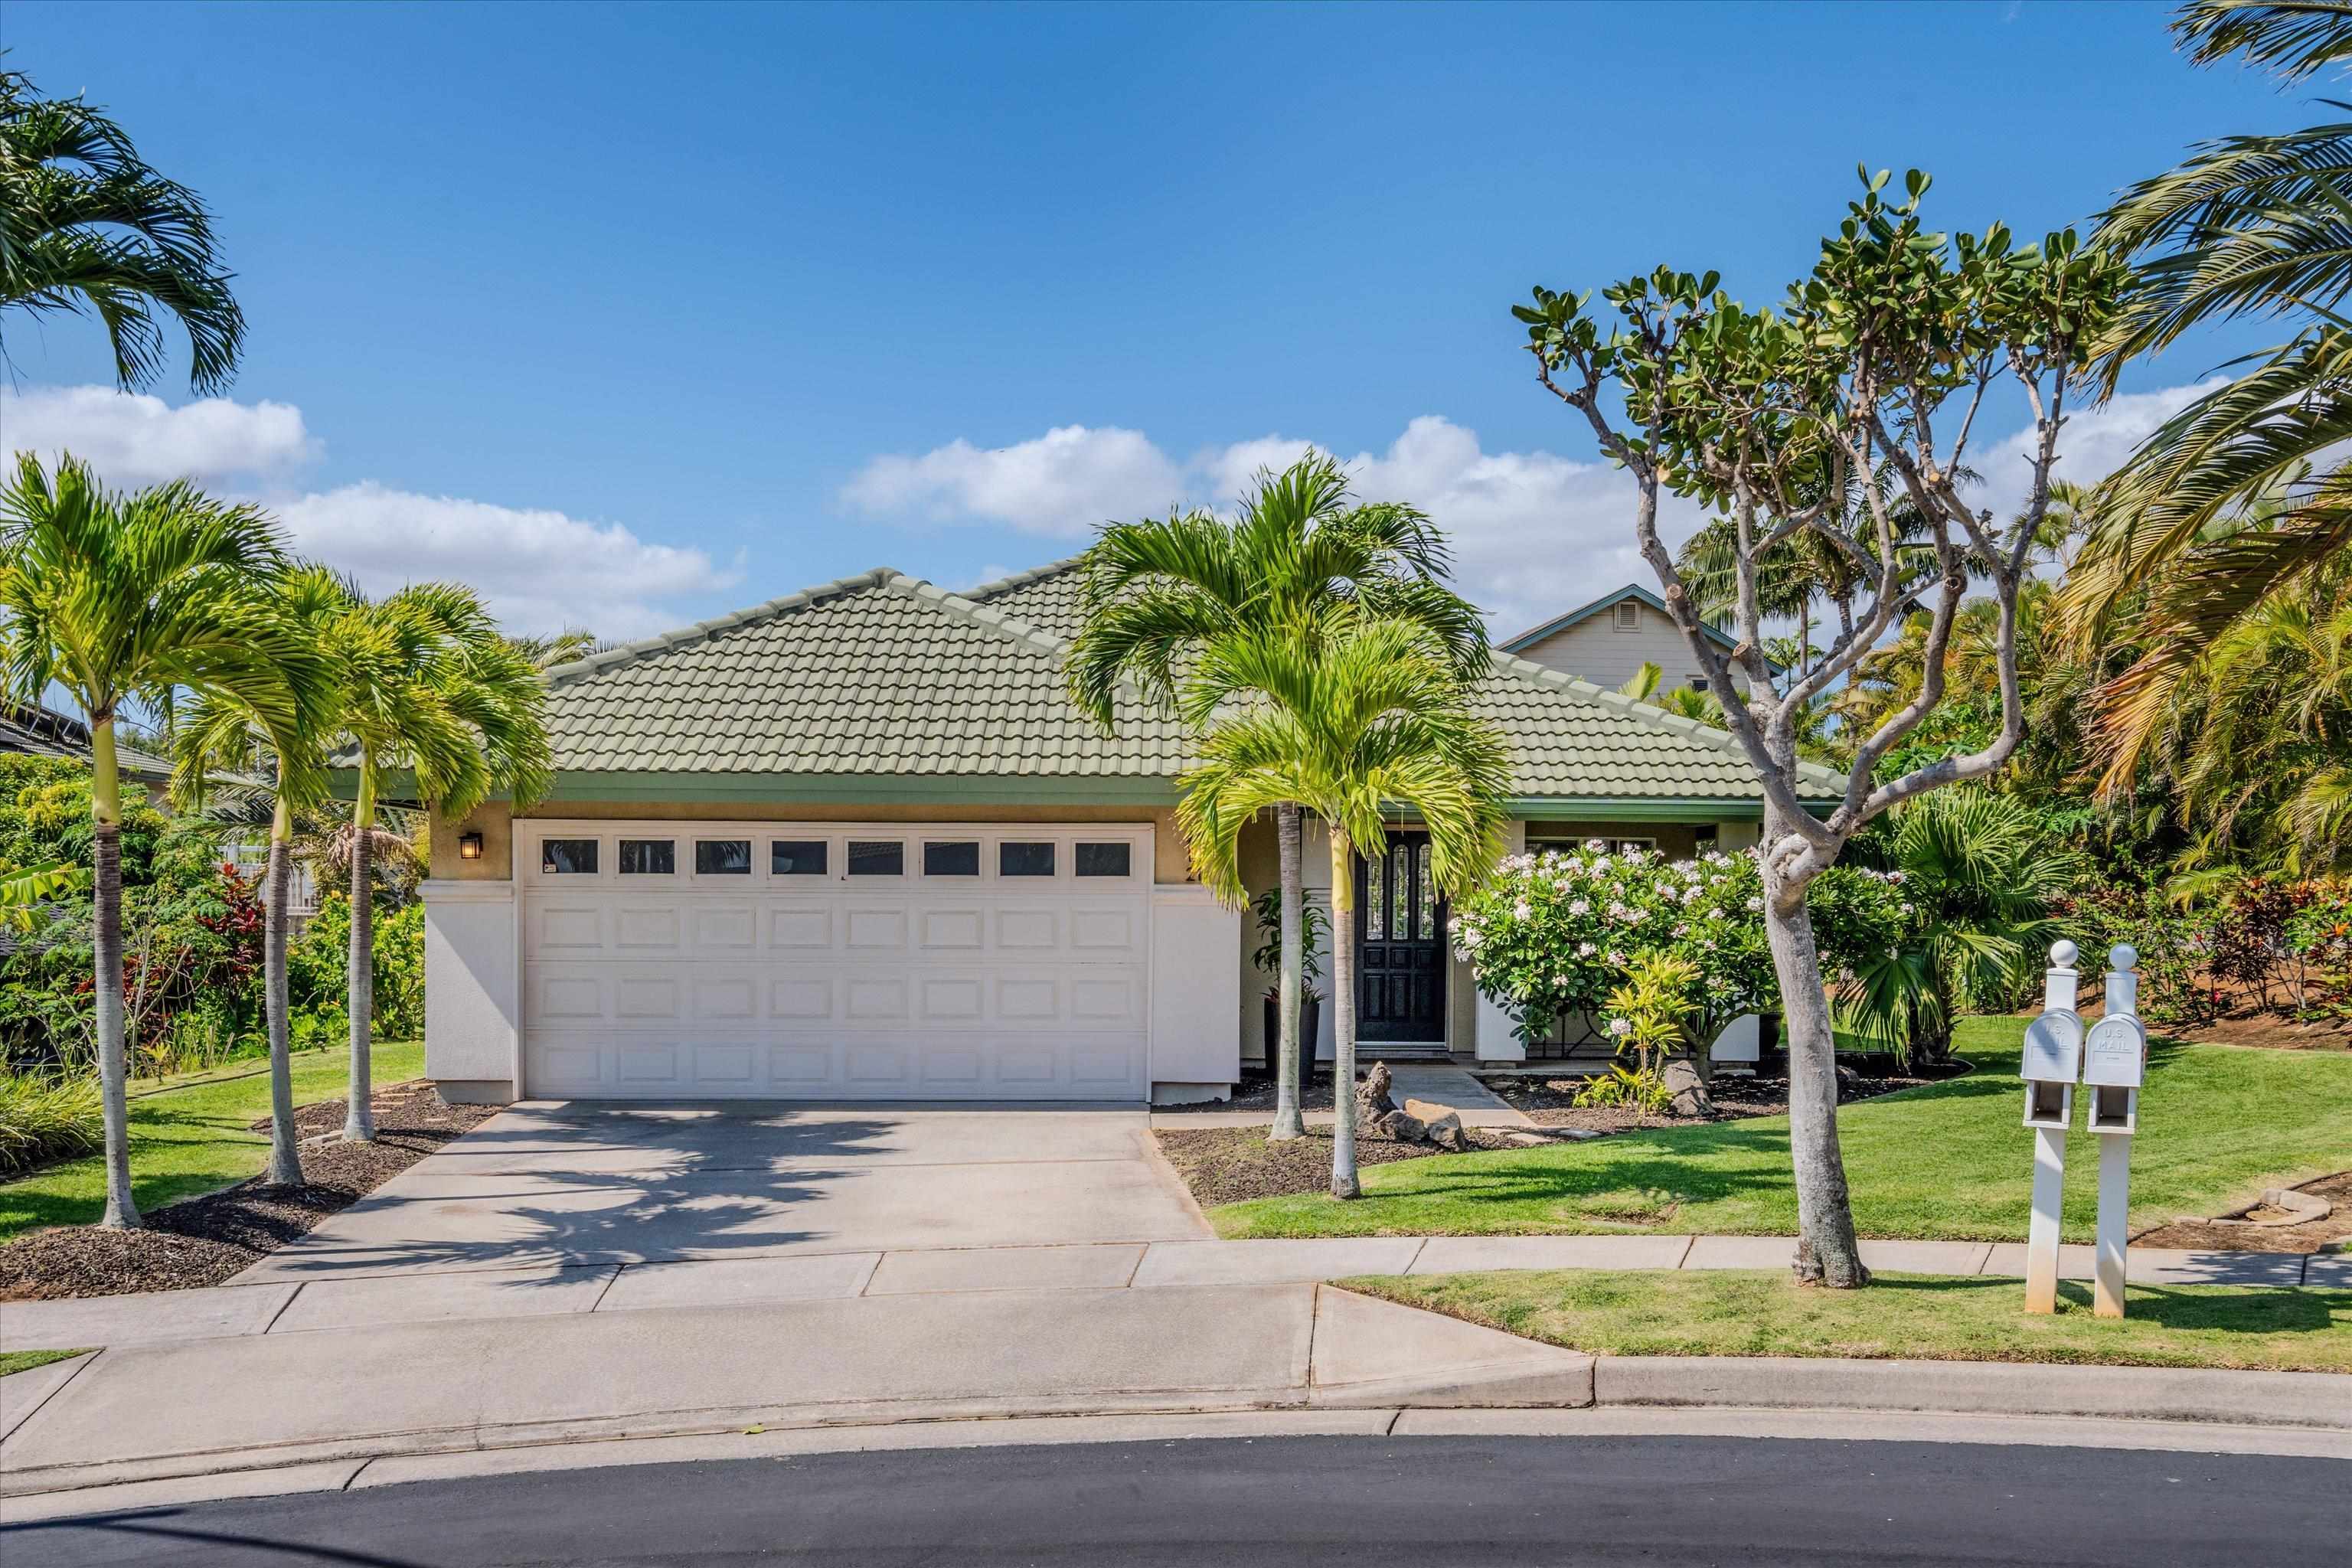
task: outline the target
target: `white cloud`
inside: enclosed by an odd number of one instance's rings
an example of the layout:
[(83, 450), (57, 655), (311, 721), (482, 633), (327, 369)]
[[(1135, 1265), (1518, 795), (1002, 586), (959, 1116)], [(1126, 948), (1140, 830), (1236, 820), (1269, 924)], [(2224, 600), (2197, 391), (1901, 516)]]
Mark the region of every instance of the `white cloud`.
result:
[(656, 607), (660, 601), (706, 593), (733, 583), (734, 574), (719, 572), (703, 551), (648, 543), (617, 523), (596, 524), (546, 509), (518, 509), (483, 501), (400, 491), (370, 481), (282, 501), (275, 509), (298, 550), (352, 574), (373, 594), (424, 579), (442, 578), (468, 583), (480, 591), (502, 623), (516, 630), (544, 632), (581, 626), (614, 640), (644, 636), (677, 625), (677, 614)]
[[(1632, 481), (1612, 464), (1542, 451), (1487, 451), (1474, 430), (1431, 414), (1414, 418), (1387, 448), (1343, 458), (1360, 497), (1411, 502), (1429, 513), (1450, 538), (1460, 589), (1484, 608), (1496, 633), (1508, 636), (1630, 582), (1654, 587), (1654, 577), (1634, 544)], [(1081, 541), (1104, 519), (1159, 515), (1172, 503), (1229, 507), (1260, 469), (1284, 468), (1311, 443), (1306, 438), (1270, 435), (1205, 448), (1180, 463), (1138, 431), (1071, 426), (1011, 447), (984, 451), (961, 440), (918, 456), (890, 455), (871, 460), (840, 492), (845, 504), (870, 515), (1014, 528), (1023, 532)], [(2182, 386), (2123, 396), (2070, 417), (2062, 442), (2061, 476), (2093, 482), (2117, 466), (2146, 435), (2206, 387)], [(2022, 501), (2030, 429), (1995, 442), (1972, 464), (1985, 473), (1981, 502), (2004, 518)], [(1696, 507), (1667, 497), (1660, 529), (1669, 547), (1677, 546), (1700, 521)]]
[(538, 633), (583, 626), (603, 637), (623, 640), (666, 629), (688, 617), (665, 604), (729, 587), (738, 574), (718, 568), (704, 551), (646, 542), (620, 523), (583, 521), (559, 511), (407, 491), (368, 480), (320, 491), (300, 486), (301, 472), (324, 451), (292, 405), (209, 399), (172, 408), (159, 398), (99, 386), (0, 390), (0, 429), (11, 451), (32, 450), (50, 458), (61, 448), (89, 460), (107, 485), (130, 489), (186, 476), (222, 494), (263, 502), (278, 516), (299, 551), (353, 574), (371, 593), (436, 578), (475, 585), (510, 630)]
[(266, 479), (299, 468), (320, 456), (323, 446), (309, 434), (299, 409), (276, 401), (248, 405), (212, 397), (173, 407), (153, 395), (124, 393), (104, 385), (16, 389), (0, 385), (0, 425), (12, 452), (33, 451), (52, 462), (62, 450), (87, 460), (109, 485), (133, 489), (184, 477), (207, 485)]
[[(1408, 500), (1432, 514), (1452, 541), (1462, 589), (1485, 608), (1498, 630), (1510, 633), (1629, 581), (1651, 581), (1633, 542), (1631, 483), (1608, 463), (1572, 460), (1547, 452), (1485, 452), (1475, 433), (1439, 416), (1417, 417), (1383, 453), (1361, 452), (1347, 461), (1359, 493), (1366, 499)], [(961, 440), (919, 456), (888, 455), (870, 462), (842, 490), (844, 502), (870, 515), (912, 515), (929, 521), (1008, 524), (1023, 531), (1078, 541), (1106, 519), (1160, 514), (1172, 503), (1226, 506), (1244, 492), (1257, 469), (1286, 466), (1309, 443), (1275, 434), (1202, 450), (1180, 463), (1134, 430), (1066, 426), (1016, 446), (984, 451)], [(1678, 510), (1668, 524), (1675, 541), (1690, 522)]]
[(980, 521), (1006, 525), (1024, 532), (1078, 539), (1107, 520), (1141, 515), (1162, 508), (1183, 490), (1182, 469), (1139, 431), (1071, 426), (1052, 428), (1043, 437), (1009, 447), (982, 449), (961, 438), (919, 456), (886, 455), (872, 459), (842, 489), (843, 500), (866, 513), (910, 515), (935, 521)]
[[(2054, 477), (2080, 483), (2095, 483), (2120, 467), (2147, 436), (2190, 402), (2221, 383), (2218, 378), (2204, 383), (2116, 396), (2104, 405), (2067, 415), (2060, 434)], [(1991, 447), (1969, 464), (1983, 475), (1983, 484), (1969, 503), (1990, 509), (1997, 521), (2007, 522), (2026, 501), (2031, 476), (2030, 464), (2037, 444), (2031, 424)]]

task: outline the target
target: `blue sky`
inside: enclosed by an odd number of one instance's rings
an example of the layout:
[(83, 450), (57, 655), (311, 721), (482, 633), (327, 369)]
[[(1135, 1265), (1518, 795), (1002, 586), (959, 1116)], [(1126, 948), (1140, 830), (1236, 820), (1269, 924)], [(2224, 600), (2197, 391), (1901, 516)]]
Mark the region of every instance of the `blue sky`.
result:
[[(273, 503), (305, 546), (385, 586), (411, 574), (471, 577), (519, 624), (637, 635), (885, 562), (955, 585), (1068, 553), (1100, 518), (1229, 497), (1251, 465), (1310, 439), (1361, 461), (1364, 488), (1421, 500), (1458, 535), (1466, 585), (1509, 631), (1644, 572), (1630, 556), (1621, 481), (1529, 378), (1507, 308), (1536, 282), (1582, 289), (1660, 262), (1717, 269), (1751, 302), (1776, 296), (1842, 213), (1856, 161), (1932, 171), (1936, 216), (1955, 227), (2003, 218), (2029, 235), (2085, 216), (2199, 137), (2305, 123), (2315, 111), (2251, 71), (2189, 69), (2170, 47), (2163, 7), (2125, 5), (941, 8), (59, 5), (10, 0), (0, 41), (44, 89), (107, 103), (153, 162), (211, 200), (251, 323), (250, 354), (227, 405), (189, 409), (184, 367), (145, 405), (104, 393), (100, 334), (86, 321), (7, 322), (11, 445), (74, 444), (126, 483), (178, 468)], [(2079, 471), (2110, 461), (2217, 361), (2265, 340), (2256, 325), (2135, 369), (2123, 404), (2078, 433)]]

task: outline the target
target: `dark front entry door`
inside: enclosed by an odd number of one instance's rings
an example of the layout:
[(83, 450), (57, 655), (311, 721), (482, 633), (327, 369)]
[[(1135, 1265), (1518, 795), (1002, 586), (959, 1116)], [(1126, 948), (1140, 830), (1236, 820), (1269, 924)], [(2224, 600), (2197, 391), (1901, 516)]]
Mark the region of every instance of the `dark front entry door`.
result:
[(1429, 841), (1423, 834), (1391, 833), (1386, 858), (1379, 861), (1358, 858), (1356, 930), (1359, 942), (1357, 1035), (1364, 1042), (1443, 1042), (1444, 1035), (1447, 911), (1432, 881)]

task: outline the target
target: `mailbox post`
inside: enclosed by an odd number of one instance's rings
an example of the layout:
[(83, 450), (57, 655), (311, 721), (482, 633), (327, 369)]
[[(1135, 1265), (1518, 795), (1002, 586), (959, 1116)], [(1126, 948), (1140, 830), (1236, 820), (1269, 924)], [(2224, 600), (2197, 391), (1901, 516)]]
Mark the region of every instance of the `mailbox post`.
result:
[(2075, 1082), (2080, 1074), (2084, 1041), (2084, 1024), (2076, 1012), (2078, 979), (2076, 944), (2062, 940), (2053, 945), (2045, 983), (2045, 1010), (2027, 1026), (2021, 1072), (2026, 1089), (2023, 1124), (2035, 1131), (2035, 1150), (2026, 1268), (2026, 1310), (2032, 1313), (2054, 1313), (2060, 1258), (2061, 1212), (2065, 1150)]
[(2091, 1097), (2089, 1128), (2099, 1138), (2100, 1154), (2095, 1272), (2095, 1311), (2099, 1317), (2122, 1318), (2125, 1305), (2130, 1148), (2137, 1126), (2137, 1097), (2145, 1077), (2147, 1033), (2137, 1014), (2137, 951), (2126, 943), (2110, 950), (2104, 1016), (2088, 1030), (2084, 1045), (2083, 1081)]

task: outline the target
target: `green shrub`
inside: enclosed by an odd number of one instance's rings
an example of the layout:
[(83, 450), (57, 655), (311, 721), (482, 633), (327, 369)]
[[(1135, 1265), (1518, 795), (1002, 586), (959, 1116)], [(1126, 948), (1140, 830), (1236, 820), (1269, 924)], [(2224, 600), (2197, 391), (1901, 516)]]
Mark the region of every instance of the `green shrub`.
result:
[(37, 1075), (0, 1075), (0, 1175), (15, 1175), (51, 1163), (93, 1152), (101, 1148), (103, 1136), (100, 1092), (95, 1079)]
[[(319, 910), (292, 944), (289, 952), (289, 1030), (298, 1047), (309, 1039), (322, 1044), (340, 1042), (349, 1027), (346, 1006), (351, 907), (347, 895), (335, 890), (325, 895)], [(394, 910), (378, 910), (374, 920), (373, 961), (374, 1037), (385, 1039), (413, 1038), (422, 1032), (424, 1000), (424, 908), (419, 902)]]

